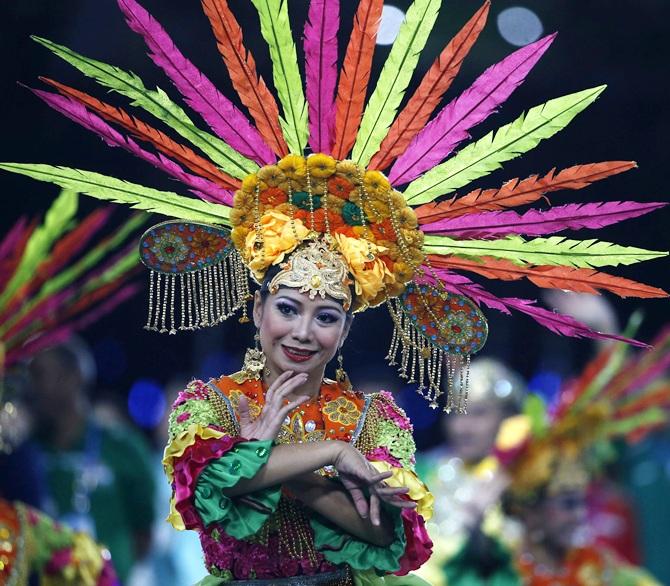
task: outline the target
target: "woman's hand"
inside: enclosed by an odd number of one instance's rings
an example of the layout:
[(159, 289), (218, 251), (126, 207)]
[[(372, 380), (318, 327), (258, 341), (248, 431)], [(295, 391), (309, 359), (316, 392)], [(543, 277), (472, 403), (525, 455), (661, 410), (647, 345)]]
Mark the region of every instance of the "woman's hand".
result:
[[(401, 508), (415, 508), (417, 503), (401, 498), (410, 491), (407, 487), (390, 487), (385, 484), (384, 480), (392, 476), (392, 472), (379, 473), (364, 456), (350, 444), (343, 442), (337, 442), (341, 444), (333, 464), (338, 472), (340, 480), (351, 496), (357, 511), (363, 517), (369, 516), (372, 524), (377, 526), (381, 523), (380, 508), (380, 500), (394, 506)], [(369, 504), (364, 491), (367, 487), (369, 494)]]
[(245, 395), (240, 398), (238, 408), (240, 423), (240, 435), (246, 439), (265, 440), (275, 440), (288, 413), (296, 407), (309, 399), (309, 395), (301, 396), (285, 404), (285, 399), (297, 388), (307, 381), (307, 373), (301, 373), (294, 375), (293, 371), (285, 371), (269, 387), (265, 396), (265, 404), (260, 415), (256, 419), (252, 419), (249, 408), (249, 401)]

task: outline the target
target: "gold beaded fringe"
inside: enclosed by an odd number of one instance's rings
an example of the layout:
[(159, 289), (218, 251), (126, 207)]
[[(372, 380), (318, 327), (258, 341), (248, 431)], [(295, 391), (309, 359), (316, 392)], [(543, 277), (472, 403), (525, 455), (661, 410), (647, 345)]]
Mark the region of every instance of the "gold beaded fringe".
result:
[(406, 379), (408, 383), (418, 383), (417, 392), (428, 401), (431, 408), (436, 409), (440, 403), (440, 397), (446, 393), (446, 401), (442, 409), (447, 413), (455, 412), (461, 414), (466, 413), (469, 385), (470, 355), (452, 354), (430, 343), (417, 329), (403, 309), (399, 299), (392, 299), (386, 303), (394, 325), (391, 343), (386, 358), (391, 366), (397, 366), (401, 378)]
[(243, 311), (242, 321), (246, 318), (246, 303), (250, 295), (247, 271), (239, 254), (234, 251), (218, 264), (204, 267), (196, 271), (187, 273), (163, 273), (151, 270), (149, 276), (149, 304), (147, 321), (145, 329), (162, 333), (176, 334), (177, 330), (195, 330), (203, 327), (215, 325), (227, 319), (242, 307)]

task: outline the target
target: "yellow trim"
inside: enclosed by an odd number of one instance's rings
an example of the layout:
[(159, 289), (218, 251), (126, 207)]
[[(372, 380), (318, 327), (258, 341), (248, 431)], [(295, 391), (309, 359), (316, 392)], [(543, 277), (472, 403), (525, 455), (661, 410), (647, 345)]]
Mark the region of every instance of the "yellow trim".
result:
[(207, 440), (208, 439), (218, 439), (226, 435), (226, 433), (194, 423), (188, 426), (188, 428), (176, 436), (165, 448), (163, 460), (163, 466), (169, 482), (173, 481), (174, 470), (173, 463), (175, 459), (181, 457), (189, 446), (194, 445), (197, 439)]
[(405, 487), (409, 488), (408, 496), (417, 503), (417, 512), (427, 521), (433, 516), (433, 510), (434, 498), (424, 483), (411, 471), (402, 468), (394, 467), (389, 463), (382, 461), (371, 461), (371, 464), (380, 472), (386, 472), (391, 471), (393, 475), (384, 481), (391, 487)]

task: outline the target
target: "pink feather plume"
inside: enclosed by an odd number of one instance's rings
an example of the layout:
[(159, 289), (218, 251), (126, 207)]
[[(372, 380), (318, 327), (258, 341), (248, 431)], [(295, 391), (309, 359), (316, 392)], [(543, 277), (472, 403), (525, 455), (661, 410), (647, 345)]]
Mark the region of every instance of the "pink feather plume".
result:
[(516, 51), (500, 62), (490, 67), (465, 91), (442, 109), (438, 115), (415, 137), (405, 151), (396, 161), (389, 174), (389, 181), (395, 186), (406, 184), (447, 157), (461, 141), (470, 138), (469, 129), (483, 121), (521, 85), (528, 74), (554, 40), (556, 33), (545, 37)]
[(16, 246), (27, 227), (28, 222), (27, 217), (24, 216), (18, 219), (13, 226), (0, 242), (0, 262), (10, 255)]
[(447, 270), (424, 267), (427, 274), (432, 274), (428, 281), (434, 283), (437, 278), (448, 291), (468, 297), (478, 304), (482, 304), (507, 314), (512, 310), (518, 311), (531, 317), (542, 326), (555, 333), (570, 337), (621, 341), (639, 347), (648, 349), (649, 345), (639, 341), (612, 334), (597, 332), (570, 316), (538, 307), (535, 300), (516, 298), (499, 298), (463, 276)]
[(445, 235), (453, 237), (474, 239), (497, 238), (512, 234), (538, 236), (559, 232), (563, 230), (596, 229), (628, 219), (640, 216), (667, 205), (661, 202), (641, 203), (629, 201), (621, 202), (597, 202), (586, 204), (570, 204), (551, 208), (545, 211), (532, 209), (522, 214), (512, 211), (502, 211), (484, 212), (439, 220), (422, 226), (422, 232)]
[(120, 147), (128, 151), (195, 190), (194, 193), (203, 199), (231, 206), (233, 202), (233, 196), (231, 192), (223, 189), (209, 180), (187, 173), (176, 163), (161, 153), (153, 154), (143, 149), (132, 139), (124, 136), (95, 114), (90, 112), (81, 104), (69, 98), (40, 90), (32, 89), (35, 94), (53, 108), (85, 128), (99, 135), (110, 147)]
[(231, 101), (218, 91), (211, 81), (190, 62), (179, 50), (164, 29), (143, 7), (134, 0), (117, 0), (130, 28), (143, 37), (150, 51), (149, 55), (156, 65), (163, 70), (191, 107), (199, 113), (216, 134), (238, 152), (262, 165), (274, 162), (276, 157), (257, 130), (249, 121), (243, 113), (237, 109)]
[(335, 91), (337, 80), (337, 71), (338, 49), (337, 37), (339, 26), (339, 0), (311, 0), (304, 32), (304, 43), (306, 78), (306, 97), (309, 108), (309, 143), (313, 152), (331, 154), (334, 139), (335, 101)]

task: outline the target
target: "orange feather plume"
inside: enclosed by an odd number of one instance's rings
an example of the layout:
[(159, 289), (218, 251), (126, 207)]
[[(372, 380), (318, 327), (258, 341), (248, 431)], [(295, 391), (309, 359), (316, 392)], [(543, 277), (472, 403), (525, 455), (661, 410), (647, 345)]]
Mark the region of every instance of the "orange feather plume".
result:
[(383, 0), (361, 0), (354, 19), (354, 25), (341, 70), (335, 106), (336, 110), (335, 125), (335, 140), (332, 154), (337, 159), (345, 159), (354, 144), (364, 108), (377, 34), (383, 7)]
[(666, 297), (667, 293), (662, 289), (650, 286), (631, 280), (606, 274), (592, 269), (545, 265), (531, 267), (517, 265), (508, 260), (483, 257), (480, 262), (452, 256), (429, 255), (430, 262), (435, 267), (470, 271), (488, 278), (510, 281), (526, 278), (538, 287), (562, 289), (579, 292), (598, 294), (600, 290), (605, 290), (613, 293), (621, 297), (656, 298)]
[(279, 112), (277, 102), (262, 78), (258, 75), (253, 55), (244, 48), (242, 30), (229, 7), (227, 0), (202, 0), (203, 9), (208, 18), (217, 41), (218, 48), (230, 75), (233, 86), (254, 120), (258, 130), (269, 147), (281, 158), (289, 153), (279, 122)]
[(425, 224), (445, 218), (453, 218), (468, 214), (486, 211), (493, 211), (533, 203), (549, 192), (565, 189), (580, 189), (594, 182), (629, 170), (637, 166), (635, 162), (623, 161), (610, 161), (569, 167), (557, 173), (554, 168), (543, 177), (533, 175), (523, 180), (517, 178), (507, 181), (500, 189), (477, 189), (461, 197), (437, 203), (424, 204), (415, 210), (420, 224)]
[(395, 159), (405, 151), (413, 138), (426, 124), (460, 70), (462, 63), (479, 36), (486, 22), (491, 2), (487, 0), (484, 4), (449, 43), (435, 61), (406, 105), (392, 125), (378, 152), (372, 158), (369, 167), (380, 170), (387, 168)]
[(106, 120), (117, 124), (129, 132), (138, 139), (152, 144), (156, 149), (179, 162), (190, 169), (195, 173), (227, 189), (239, 189), (241, 182), (218, 169), (214, 164), (197, 154), (190, 148), (178, 143), (159, 130), (131, 115), (121, 108), (115, 107), (76, 89), (47, 78), (40, 77), (40, 80), (54, 87), (62, 94), (77, 101)]

